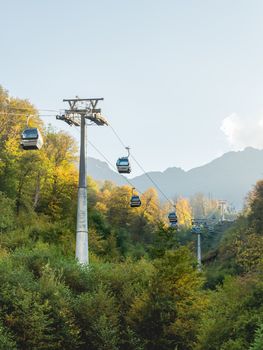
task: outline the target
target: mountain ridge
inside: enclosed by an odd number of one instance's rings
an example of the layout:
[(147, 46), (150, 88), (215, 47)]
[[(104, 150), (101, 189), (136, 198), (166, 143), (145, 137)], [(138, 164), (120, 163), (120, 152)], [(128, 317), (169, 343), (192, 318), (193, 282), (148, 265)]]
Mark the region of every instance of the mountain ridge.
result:
[[(245, 197), (257, 180), (263, 177), (263, 150), (259, 150), (251, 147), (248, 147), (241, 151), (230, 151), (214, 159), (206, 164), (190, 169), (186, 171), (179, 167), (170, 167), (162, 171), (152, 171), (147, 173), (148, 176), (144, 174), (128, 179), (142, 192), (151, 187), (155, 187), (148, 177), (149, 175), (167, 197), (172, 198), (179, 196), (190, 197), (196, 193), (202, 192), (206, 195), (210, 194), (215, 198), (220, 198), (225, 199), (234, 204), (237, 208), (241, 208)], [(122, 185), (127, 183), (124, 177), (120, 176), (117, 172), (111, 170), (107, 163), (93, 158), (89, 158), (88, 173), (96, 180), (102, 181), (107, 180), (112, 181), (118, 185)]]

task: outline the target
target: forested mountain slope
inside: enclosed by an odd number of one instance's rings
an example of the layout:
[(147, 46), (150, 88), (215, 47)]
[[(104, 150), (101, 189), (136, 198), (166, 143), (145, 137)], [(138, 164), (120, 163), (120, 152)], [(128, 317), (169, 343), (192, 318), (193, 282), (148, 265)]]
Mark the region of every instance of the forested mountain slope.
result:
[[(263, 182), (258, 182), (250, 194), (244, 211), (236, 222), (214, 226), (214, 232), (202, 231), (202, 242), (204, 255), (202, 272), (198, 272), (195, 254), (196, 237), (191, 234), (192, 211), (188, 200), (181, 197), (177, 204), (179, 224), (178, 230), (169, 227), (167, 219), (169, 204), (160, 204), (156, 189), (150, 188), (141, 195), (142, 207), (130, 209), (129, 202), (132, 191), (131, 186), (117, 186), (110, 182), (98, 185), (92, 178), (88, 177), (88, 202), (90, 263), (89, 267), (78, 264), (74, 258), (75, 240), (76, 203), (78, 180), (78, 173), (76, 167), (76, 144), (70, 136), (63, 132), (57, 133), (51, 129), (44, 129), (35, 109), (28, 101), (13, 98), (0, 88), (0, 334), (0, 350), (87, 350), (241, 350), (245, 349), (258, 350), (263, 348), (263, 285), (262, 281), (263, 265), (262, 257), (263, 241)], [(20, 147), (20, 134), (24, 127), (28, 113), (33, 114), (32, 126), (38, 126), (44, 137), (44, 147), (39, 151), (23, 151)]]

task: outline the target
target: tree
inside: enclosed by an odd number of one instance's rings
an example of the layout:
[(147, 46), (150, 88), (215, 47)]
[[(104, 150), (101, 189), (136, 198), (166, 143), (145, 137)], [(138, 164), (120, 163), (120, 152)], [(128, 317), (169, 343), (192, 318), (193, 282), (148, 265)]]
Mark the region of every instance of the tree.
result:
[(217, 200), (215, 200), (205, 197), (205, 195), (201, 193), (197, 193), (191, 198), (190, 202), (192, 209), (192, 213), (194, 218), (203, 218), (208, 217), (212, 215), (216, 215), (218, 218), (219, 214), (218, 204)]
[(205, 305), (204, 298), (201, 298), (200, 291), (202, 280), (198, 274), (192, 260), (192, 258), (187, 248), (180, 248), (175, 251), (167, 251), (163, 257), (154, 261), (155, 270), (152, 276), (149, 286), (140, 296), (136, 298), (128, 315), (128, 319), (132, 329), (145, 344), (145, 349), (154, 350), (166, 350), (174, 348), (184, 350), (193, 349), (196, 343), (196, 331), (198, 327), (198, 322), (201, 312)]
[(217, 291), (210, 294), (210, 298), (209, 307), (203, 317), (200, 327), (199, 340), (200, 340), (198, 348), (200, 350), (235, 349), (248, 349), (253, 340), (253, 335), (259, 324), (263, 319), (263, 285), (256, 275), (247, 275), (243, 277), (234, 277), (226, 279), (223, 286), (218, 287)]
[(17, 350), (16, 342), (14, 340), (14, 336), (10, 334), (10, 333), (4, 326), (1, 321), (0, 326), (0, 350)]
[(178, 223), (180, 226), (184, 226), (186, 228), (190, 228), (192, 225), (192, 209), (188, 200), (184, 198), (179, 198), (176, 203), (176, 210), (178, 218)]
[(250, 225), (255, 231), (255, 233), (263, 235), (263, 220), (262, 216), (263, 206), (263, 180), (259, 181), (258, 181), (254, 188), (251, 192), (248, 197), (247, 204), (249, 212), (248, 216), (248, 220)]
[(263, 324), (260, 324), (256, 331), (255, 335), (255, 339), (253, 343), (250, 347), (249, 350), (262, 350), (263, 346)]
[(0, 210), (1, 214), (0, 219), (0, 232), (2, 231), (6, 231), (7, 229), (11, 229), (14, 225), (15, 220), (14, 219), (14, 212), (13, 214), (14, 208), (14, 201), (8, 198), (7, 197), (4, 193), (0, 192)]
[(72, 204), (76, 202), (78, 174), (75, 164), (76, 158), (75, 159), (76, 146), (75, 142), (71, 136), (63, 132), (56, 133), (49, 129), (46, 135), (46, 141), (43, 151), (45, 154), (45, 172), (41, 177), (40, 183), (41, 183), (39, 191), (40, 192), (38, 204), (36, 208), (37, 211), (50, 215), (51, 217), (59, 219), (68, 215), (72, 215)]
[(104, 350), (118, 350), (119, 338), (119, 329), (118, 308), (115, 299), (102, 286), (96, 292), (90, 293), (83, 293), (77, 298), (76, 303), (75, 311), (78, 317), (79, 325), (82, 330), (81, 335), (83, 343), (81, 349), (85, 350), (86, 349), (95, 350), (99, 349)]

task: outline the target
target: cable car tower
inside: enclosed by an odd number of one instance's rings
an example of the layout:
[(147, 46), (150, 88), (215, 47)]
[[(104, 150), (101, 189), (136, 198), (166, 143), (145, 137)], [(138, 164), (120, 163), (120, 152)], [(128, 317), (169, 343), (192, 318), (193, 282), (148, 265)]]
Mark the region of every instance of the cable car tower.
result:
[(77, 97), (74, 99), (63, 99), (63, 102), (67, 102), (69, 105), (69, 109), (65, 110), (64, 114), (56, 116), (56, 119), (64, 121), (70, 125), (80, 126), (81, 131), (80, 144), (79, 178), (78, 192), (77, 213), (76, 238), (76, 259), (82, 264), (89, 264), (88, 243), (88, 230), (87, 185), (86, 156), (86, 119), (87, 119), (99, 126), (109, 125), (105, 118), (101, 114), (101, 109), (97, 109), (98, 102), (103, 100), (103, 98), (90, 98), (82, 99)]
[(220, 218), (221, 222), (224, 222), (225, 220), (225, 214), (227, 202), (226, 200), (219, 200), (218, 203), (218, 208), (220, 211)]
[(202, 270), (202, 260), (201, 243), (202, 223), (206, 220), (202, 219), (193, 219), (192, 222), (192, 227), (191, 231), (192, 233), (197, 235), (197, 268), (199, 272)]

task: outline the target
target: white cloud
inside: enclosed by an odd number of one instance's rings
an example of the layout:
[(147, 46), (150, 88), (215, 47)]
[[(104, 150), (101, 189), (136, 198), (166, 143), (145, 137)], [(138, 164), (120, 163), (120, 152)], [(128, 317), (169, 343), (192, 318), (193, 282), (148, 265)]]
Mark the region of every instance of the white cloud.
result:
[(220, 128), (226, 136), (228, 142), (234, 150), (241, 150), (249, 146), (256, 148), (261, 149), (263, 148), (263, 118), (252, 119), (244, 118), (241, 119), (236, 113), (234, 113), (224, 119)]

